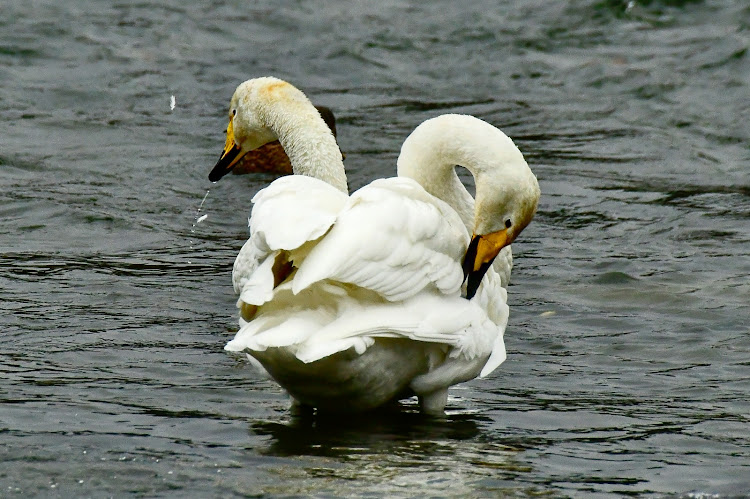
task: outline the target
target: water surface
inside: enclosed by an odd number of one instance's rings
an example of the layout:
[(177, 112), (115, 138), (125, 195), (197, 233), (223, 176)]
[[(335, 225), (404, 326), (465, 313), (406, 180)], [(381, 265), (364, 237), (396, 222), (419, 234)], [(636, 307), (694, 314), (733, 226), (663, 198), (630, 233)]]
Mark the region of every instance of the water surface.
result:
[[(741, 1), (460, 2), (264, 2), (216, 1), (193, 6), (181, 2), (7, 1), (0, 8), (0, 313), (0, 496), (420, 496), (745, 495), (750, 491), (750, 256), (750, 127), (750, 7)], [(471, 113), (497, 125), (515, 140), (540, 180), (543, 196), (537, 216), (516, 244), (506, 362), (493, 375), (452, 389), (446, 420), (425, 419), (407, 402), (400, 412), (336, 420), (293, 418), (282, 390), (221, 348), (236, 329), (230, 266), (245, 237), (250, 197), (271, 177), (231, 177), (212, 187), (206, 177), (222, 149), (227, 102), (239, 81), (268, 73), (290, 80), (318, 103), (333, 108), (352, 189), (393, 173), (401, 141), (421, 121), (445, 112)], [(191, 232), (198, 205), (209, 187), (204, 220)]]

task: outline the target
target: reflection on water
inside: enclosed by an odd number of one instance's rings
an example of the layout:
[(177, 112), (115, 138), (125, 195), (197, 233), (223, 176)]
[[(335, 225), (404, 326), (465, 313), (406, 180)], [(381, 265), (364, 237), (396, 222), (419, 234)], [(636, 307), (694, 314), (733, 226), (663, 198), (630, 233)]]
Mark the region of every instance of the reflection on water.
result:
[(302, 475), (309, 478), (328, 478), (330, 489), (321, 489), (319, 483), (305, 492), (329, 493), (340, 495), (375, 493), (382, 494), (457, 495), (470, 494), (479, 487), (488, 492), (509, 492), (519, 489), (513, 483), (514, 478), (529, 471), (528, 466), (517, 461), (515, 457), (522, 449), (489, 441), (479, 428), (489, 422), (488, 418), (474, 414), (455, 415), (440, 419), (422, 415), (416, 410), (396, 409), (375, 414), (340, 417), (308, 415), (295, 417), (286, 422), (262, 421), (252, 423), (250, 427), (253, 434), (270, 437), (270, 445), (259, 450), (263, 455), (287, 457), (304, 456), (303, 466), (287, 471), (298, 479)]
[(355, 452), (378, 454), (401, 453), (411, 448), (435, 446), (438, 441), (451, 440), (461, 441), (477, 437), (479, 432), (477, 424), (480, 416), (453, 416), (442, 419), (425, 416), (416, 411), (394, 410), (368, 414), (362, 414), (350, 416), (318, 415), (313, 414), (296, 416), (286, 423), (267, 421), (261, 421), (251, 424), (252, 431), (259, 435), (268, 435), (273, 437), (273, 444), (264, 453), (283, 456), (300, 455), (339, 457)]

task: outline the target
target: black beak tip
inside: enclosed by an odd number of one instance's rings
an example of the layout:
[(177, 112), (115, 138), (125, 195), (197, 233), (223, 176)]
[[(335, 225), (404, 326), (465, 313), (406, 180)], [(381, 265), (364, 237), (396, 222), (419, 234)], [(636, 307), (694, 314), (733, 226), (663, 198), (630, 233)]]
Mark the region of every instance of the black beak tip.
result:
[(476, 292), (483, 276), (486, 271), (486, 267), (484, 270), (480, 268), (478, 271), (473, 271), (472, 268), (477, 254), (478, 244), (480, 238), (475, 236), (470, 242), (463, 260), (462, 265), (464, 276), (464, 281), (468, 280), (467, 285), (467, 290), (466, 299), (471, 300)]
[(209, 174), (208, 178), (211, 182), (215, 182), (219, 180), (231, 171), (235, 165), (237, 156), (239, 155), (239, 149), (233, 149), (231, 152), (223, 154)]
[(492, 261), (489, 261), (482, 264), (478, 270), (469, 272), (467, 278), (467, 286), (466, 299), (471, 300), (475, 295), (481, 283), (483, 278), (488, 270), (492, 264)]
[(215, 167), (210, 173), (209, 172), (208, 178), (211, 182), (215, 182), (221, 179), (227, 172)]

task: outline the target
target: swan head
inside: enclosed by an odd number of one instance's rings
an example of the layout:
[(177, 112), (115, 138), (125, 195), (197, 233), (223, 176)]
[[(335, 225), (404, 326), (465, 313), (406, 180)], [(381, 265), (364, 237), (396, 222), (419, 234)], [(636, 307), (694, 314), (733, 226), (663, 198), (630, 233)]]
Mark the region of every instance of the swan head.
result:
[[(533, 218), (540, 195), (538, 182), (520, 151), (509, 137), (496, 127), (474, 116), (457, 114), (445, 114), (427, 120), (418, 126), (404, 142), (397, 162), (399, 175), (415, 179), (431, 194), (446, 202), (457, 211), (473, 235), (463, 261), (464, 278), (468, 280), (467, 298), (471, 299), (476, 292), (483, 276), (501, 250), (515, 240)], [(473, 200), (454, 171), (456, 164), (465, 167), (474, 175), (477, 196)]]
[(209, 180), (215, 182), (231, 171), (247, 153), (278, 139), (278, 124), (272, 123), (274, 116), (279, 114), (279, 108), (292, 113), (299, 109), (306, 110), (313, 107), (303, 93), (287, 82), (273, 77), (262, 77), (245, 81), (237, 87), (230, 101), (225, 145), (219, 160), (209, 175)]
[(476, 292), (483, 277), (500, 251), (513, 242), (531, 221), (536, 211), (540, 194), (538, 182), (519, 150), (508, 140), (513, 147), (506, 147), (502, 155), (491, 163), (476, 169), (476, 182), (477, 190), (475, 208), (475, 225), (474, 232), (463, 262), (464, 275), (467, 280), (467, 298), (471, 299)]

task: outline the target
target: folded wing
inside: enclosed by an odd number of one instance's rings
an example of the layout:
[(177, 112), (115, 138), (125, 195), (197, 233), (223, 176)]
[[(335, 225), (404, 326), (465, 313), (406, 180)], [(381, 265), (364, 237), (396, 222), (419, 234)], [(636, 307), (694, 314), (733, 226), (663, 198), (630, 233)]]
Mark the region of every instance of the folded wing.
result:
[(447, 296), (459, 293), (463, 277), (460, 263), (469, 239), (469, 234), (455, 211), (442, 201), (430, 195), (414, 180), (406, 178), (389, 178), (375, 181), (353, 194), (328, 234), (311, 250), (294, 279), (293, 290), (297, 293), (314, 283), (324, 279), (353, 284), (376, 292), (389, 301), (401, 301), (427, 289), (436, 289)]
[(274, 273), (274, 267), (282, 257), (289, 257), (307, 243), (316, 240), (328, 231), (349, 199), (347, 195), (325, 182), (311, 177), (295, 175), (280, 178), (256, 194), (253, 199), (254, 206), (249, 221), (250, 237), (238, 254), (233, 268), (233, 282), (235, 291), (243, 302), (254, 305), (261, 305), (272, 299), (274, 287), (279, 275)]
[[(326, 183), (308, 177), (292, 176), (279, 179), (256, 195), (250, 223), (251, 236), (236, 259), (233, 276), (240, 307), (246, 304), (260, 307), (250, 317), (240, 318), (241, 329), (226, 348), (233, 351), (287, 348), (306, 364), (351, 348), (362, 354), (378, 337), (402, 338), (445, 346), (446, 358), (457, 361), (421, 381), (424, 386), (437, 385), (451, 379), (460, 381), (489, 373), (506, 358), (502, 335), (507, 321), (506, 294), (500, 274), (491, 270), (472, 301), (460, 297), (463, 278), (461, 263), (470, 235), (455, 211), (445, 203), (427, 193), (418, 183), (405, 177), (377, 180), (348, 197)], [(292, 270), (280, 280), (279, 268), (288, 263)]]

